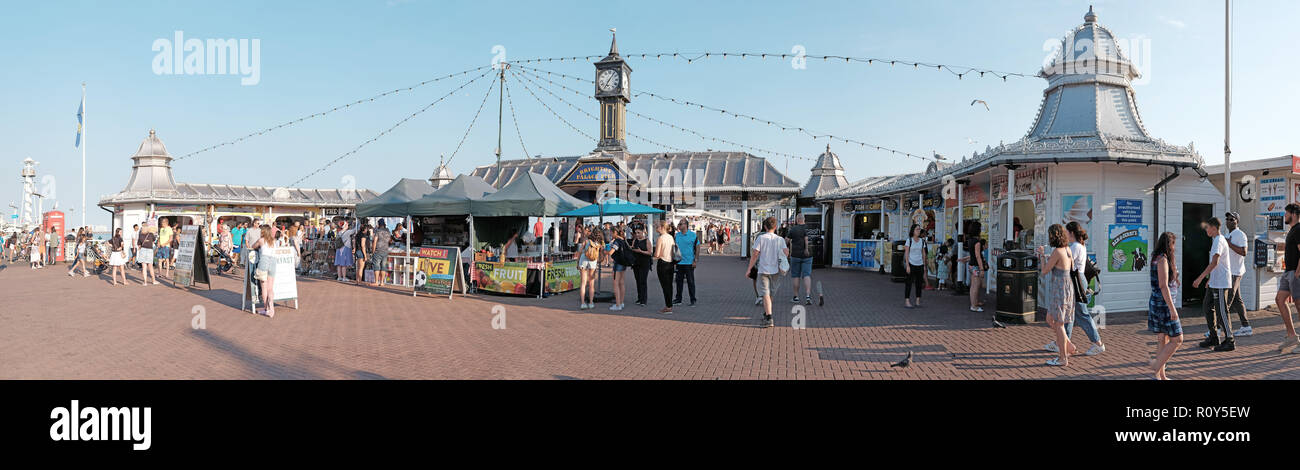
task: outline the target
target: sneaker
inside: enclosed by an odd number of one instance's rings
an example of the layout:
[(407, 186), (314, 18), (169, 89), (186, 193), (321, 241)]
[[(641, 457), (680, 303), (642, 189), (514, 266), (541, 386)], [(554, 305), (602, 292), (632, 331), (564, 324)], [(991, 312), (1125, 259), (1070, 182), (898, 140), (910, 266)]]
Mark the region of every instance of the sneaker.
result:
[(1235, 332), (1233, 336), (1250, 336), (1253, 334), (1253, 330), (1251, 326), (1243, 326)]
[(812, 305), (812, 301), (810, 296), (806, 296), (805, 299), (805, 305)]
[(1219, 352), (1231, 351), (1235, 350), (1235, 341), (1231, 340), (1227, 340), (1218, 345), (1213, 348), (1214, 351)]
[(674, 305), (679, 305), (683, 303), (681, 299), (674, 299), (672, 303)]
[(1216, 347), (1220, 344), (1218, 340), (1214, 338), (1210, 338), (1203, 341), (1199, 343), (1199, 347), (1204, 348)]
[(795, 295), (792, 299), (792, 303), (798, 303), (799, 300), (797, 295)]
[(1291, 352), (1297, 348), (1300, 344), (1300, 338), (1293, 336), (1288, 336), (1284, 341), (1278, 348), (1279, 353), (1284, 354)]
[(971, 306), (970, 311), (975, 312), (982, 312), (984, 311), (984, 307), (972, 307)]
[(1105, 352), (1105, 346), (1098, 344), (1093, 344), (1090, 348), (1085, 354), (1085, 356), (1095, 356)]
[(765, 317), (763, 321), (763, 327), (766, 328), (770, 328), (774, 327), (774, 322), (772, 317), (770, 316), (765, 316)]
[(618, 305), (617, 304), (615, 305), (611, 305), (608, 309), (611, 311), (617, 311), (620, 309)]
[(1057, 345), (1053, 340), (1046, 345), (1045, 344), (1044, 350), (1054, 353), (1059, 353), (1059, 349)]
[(696, 305), (696, 301), (691, 301), (689, 305), (691, 307), (695, 307)]

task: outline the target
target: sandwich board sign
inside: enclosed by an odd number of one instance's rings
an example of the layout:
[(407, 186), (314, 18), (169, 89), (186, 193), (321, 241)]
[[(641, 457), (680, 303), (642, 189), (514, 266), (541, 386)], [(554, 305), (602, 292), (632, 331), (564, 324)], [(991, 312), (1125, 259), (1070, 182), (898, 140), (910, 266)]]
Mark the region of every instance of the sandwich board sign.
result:
[(468, 288), (466, 274), (460, 261), (460, 249), (456, 247), (419, 247), (416, 253), (416, 264), (413, 295), (423, 292), (438, 296), (446, 295), (450, 299), (458, 286), (465, 295)]
[(178, 241), (179, 247), (177, 252), (172, 281), (177, 286), (191, 287), (196, 283), (203, 283), (208, 285), (208, 289), (212, 288), (206, 258), (205, 245), (202, 234), (197, 225), (185, 225), (179, 230)]

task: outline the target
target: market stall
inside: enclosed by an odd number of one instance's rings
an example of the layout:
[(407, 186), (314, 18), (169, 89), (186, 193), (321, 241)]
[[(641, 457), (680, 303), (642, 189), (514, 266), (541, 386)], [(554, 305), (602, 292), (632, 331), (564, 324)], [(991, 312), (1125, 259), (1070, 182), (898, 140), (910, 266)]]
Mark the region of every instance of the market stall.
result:
[[(552, 217), (590, 205), (566, 193), (544, 176), (532, 172), (517, 178), (498, 191), (468, 203), (475, 250), (474, 261), (471, 268), (471, 278), (477, 282), (479, 290), (496, 293), (538, 295), (562, 292), (576, 288), (577, 261), (574, 253), (549, 253), (544, 230), (541, 237), (534, 240), (528, 230), (528, 217)], [(516, 255), (512, 259), (505, 247), (509, 244), (518, 247)], [(553, 283), (549, 282), (553, 274), (558, 279)]]
[[(425, 180), (403, 178), (391, 188), (373, 199), (356, 205), (356, 214), (359, 218), (372, 217), (406, 217), (406, 227), (411, 227), (410, 208), (411, 203), (435, 191)], [(389, 254), (376, 275), (385, 285), (413, 288), (415, 284), (415, 265), (418, 259), (411, 251), (412, 241), (410, 230), (402, 240), (393, 240), (389, 249)], [(313, 245), (315, 252), (312, 259), (317, 259), (323, 252), (319, 246)]]

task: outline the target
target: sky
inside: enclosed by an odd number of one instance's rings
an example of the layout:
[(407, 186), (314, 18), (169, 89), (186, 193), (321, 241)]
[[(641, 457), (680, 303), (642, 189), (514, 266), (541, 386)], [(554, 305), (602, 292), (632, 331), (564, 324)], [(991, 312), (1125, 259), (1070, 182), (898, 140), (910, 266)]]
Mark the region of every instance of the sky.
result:
[[(889, 58), (1032, 74), (1042, 67), (1049, 45), (1080, 24), (1091, 3), (1101, 24), (1139, 50), (1124, 52), (1144, 62), (1142, 80), (1133, 86), (1143, 122), (1152, 135), (1178, 145), (1193, 143), (1209, 165), (1222, 163), (1224, 130), (1224, 9), (1222, 1), (746, 1), (454, 2), (423, 0), (272, 2), (250, 1), (14, 2), (0, 18), (0, 104), (0, 209), (19, 201), (21, 160), (38, 160), (38, 189), (52, 196), (74, 225), (81, 223), (81, 150), (74, 146), (82, 82), (86, 83), (87, 223), (107, 225), (110, 217), (94, 202), (124, 188), (132, 167), (130, 157), (153, 128), (174, 158), (376, 94), (490, 64), (502, 45), (506, 60), (604, 55), (615, 27), (622, 54), (751, 52)], [(1039, 78), (955, 77), (943, 70), (808, 59), (801, 69), (790, 60), (711, 57), (696, 61), (630, 58), (632, 91), (647, 91), (916, 154), (938, 153), (956, 159), (1026, 135), (1047, 83)], [(481, 71), (425, 84), (173, 162), (177, 182), (286, 186), (339, 159), (297, 186), (312, 188), (356, 187), (384, 191), (402, 177), (428, 178), (444, 156), (454, 174), (493, 163), (498, 136), (497, 92), (486, 77), (449, 94)], [(1300, 108), (1300, 63), (1290, 51), (1300, 1), (1249, 0), (1234, 4), (1232, 142), (1234, 162), (1300, 153), (1290, 110)], [(598, 123), (512, 72), (507, 78), (508, 101), (500, 118), (503, 158), (584, 155), (596, 144), (558, 119), (557, 114), (588, 135), (596, 135)], [(702, 134), (805, 159), (753, 152), (801, 183), (828, 141), (641, 95), (628, 109)], [(257, 84), (243, 85), (239, 74), (158, 74), (157, 41), (172, 42), (178, 30), (188, 39), (250, 39), (260, 43)], [(832, 142), (850, 180), (924, 170), (926, 162), (856, 145)], [(666, 151), (661, 145), (692, 150), (742, 150), (628, 115), (627, 132), (658, 143), (629, 138), (631, 152)], [(595, 115), (591, 83), (560, 80), (588, 97), (542, 83), (569, 103)], [(538, 69), (594, 79), (590, 60), (531, 64)], [(437, 100), (434, 105), (353, 154), (347, 153)]]

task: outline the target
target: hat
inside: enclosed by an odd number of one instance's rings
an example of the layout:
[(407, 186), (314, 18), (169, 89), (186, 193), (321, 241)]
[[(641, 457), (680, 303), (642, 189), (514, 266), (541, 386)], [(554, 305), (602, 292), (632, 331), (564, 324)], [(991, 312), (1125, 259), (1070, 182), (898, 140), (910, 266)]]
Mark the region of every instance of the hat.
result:
[(1229, 218), (1234, 220), (1238, 220), (1240, 219), (1238, 213), (1233, 211), (1229, 211), (1225, 213), (1225, 218)]

